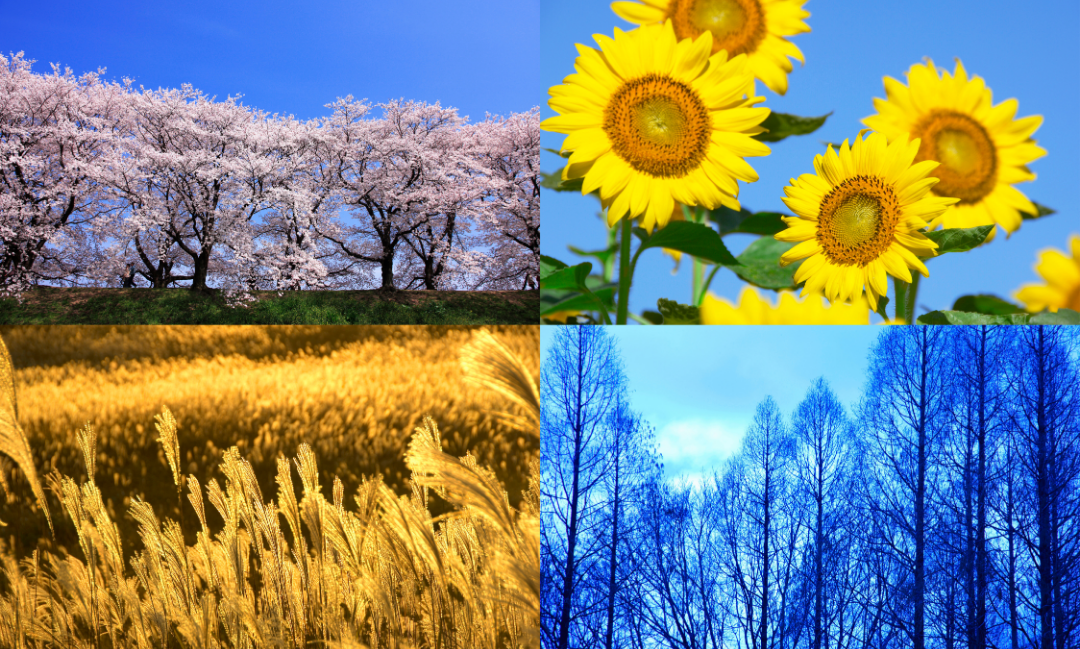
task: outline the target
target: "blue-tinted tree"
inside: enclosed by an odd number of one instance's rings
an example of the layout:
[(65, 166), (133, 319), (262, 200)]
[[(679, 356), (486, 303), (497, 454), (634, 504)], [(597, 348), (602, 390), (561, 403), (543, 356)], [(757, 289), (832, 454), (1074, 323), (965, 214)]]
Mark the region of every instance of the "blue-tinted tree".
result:
[(583, 587), (586, 576), (595, 575), (604, 550), (603, 515), (606, 502), (603, 485), (605, 472), (609, 465), (606, 443), (606, 430), (611, 414), (625, 394), (625, 380), (616, 345), (603, 328), (569, 327), (559, 329), (541, 370), (542, 415), (541, 420), (541, 516), (542, 612), (541, 627), (545, 646), (561, 648), (599, 645), (599, 629), (580, 623), (604, 603), (597, 598), (597, 590)]

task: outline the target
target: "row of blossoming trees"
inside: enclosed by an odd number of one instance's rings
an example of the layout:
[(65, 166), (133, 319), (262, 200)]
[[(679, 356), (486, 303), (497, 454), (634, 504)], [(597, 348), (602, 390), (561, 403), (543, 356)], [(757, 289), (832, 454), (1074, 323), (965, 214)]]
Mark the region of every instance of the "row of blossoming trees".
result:
[(471, 124), (451, 108), (400, 100), (376, 105), (346, 97), (329, 104), (331, 115), (306, 122), (244, 106), (234, 98), (219, 102), (192, 88), (149, 90), (104, 80), (101, 71), (77, 77), (69, 70), (37, 75), (21, 53), (0, 60), (0, 293), (17, 294), (36, 284), (265, 289), (340, 288), (535, 289), (539, 270), (539, 109)]

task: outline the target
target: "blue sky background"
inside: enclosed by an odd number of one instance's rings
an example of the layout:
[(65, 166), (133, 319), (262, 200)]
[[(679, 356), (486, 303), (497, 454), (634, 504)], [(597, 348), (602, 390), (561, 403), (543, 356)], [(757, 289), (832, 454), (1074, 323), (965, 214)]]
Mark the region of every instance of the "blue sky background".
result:
[[(972, 0), (884, 2), (857, 0), (808, 1), (810, 32), (792, 38), (805, 54), (806, 66), (796, 63), (784, 98), (757, 84), (766, 106), (781, 112), (812, 116), (835, 112), (817, 133), (774, 143), (771, 156), (749, 160), (760, 176), (758, 183), (742, 184), (741, 201), (749, 210), (790, 212), (782, 202), (783, 188), (794, 177), (812, 171), (813, 155), (824, 152), (823, 143), (853, 139), (862, 126), (860, 120), (874, 113), (872, 97), (884, 97), (883, 76), (906, 80), (904, 72), (927, 56), (951, 71), (958, 56), (970, 74), (984, 77), (996, 103), (1015, 96), (1019, 103), (1018, 116), (1041, 114), (1045, 121), (1034, 137), (1049, 154), (1031, 164), (1038, 179), (1017, 186), (1031, 199), (1059, 210), (1057, 215), (1027, 223), (1007, 241), (1002, 235), (990, 245), (964, 254), (954, 254), (929, 262), (930, 277), (920, 284), (919, 304), (934, 309), (948, 309), (961, 294), (994, 293), (1007, 298), (1022, 284), (1040, 280), (1032, 268), (1039, 250), (1049, 247), (1066, 250), (1069, 233), (1080, 232), (1075, 188), (1080, 175), (1080, 73), (1076, 43), (1080, 21), (1080, 5), (1074, 0), (1048, 0), (1023, 4)], [(543, 0), (541, 15), (541, 77), (545, 90), (573, 72), (576, 42), (595, 47), (592, 33), (612, 34), (614, 27), (629, 28), (603, 1)], [(567, 244), (594, 250), (605, 245), (605, 224), (595, 216), (600, 207), (596, 199), (545, 190), (542, 200), (543, 233), (542, 252), (574, 264), (582, 260), (567, 252)], [(631, 312), (655, 309), (657, 297), (667, 297), (685, 303), (690, 301), (690, 265), (685, 263), (677, 276), (672, 276), (673, 261), (658, 250), (649, 250), (640, 259), (631, 294)], [(734, 302), (743, 284), (733, 273), (721, 269), (712, 285), (712, 290)], [(736, 255), (755, 238), (749, 235), (734, 235), (724, 238), (730, 250)], [(549, 172), (561, 166), (557, 155), (542, 153), (542, 168)], [(541, 146), (558, 149), (563, 135), (545, 132)], [(555, 115), (544, 103), (542, 117)]]
[[(781, 409), (786, 423), (816, 377), (824, 377), (849, 413), (863, 392), (869, 349), (882, 330), (877, 327), (814, 326), (784, 327), (752, 326), (710, 327), (607, 327), (607, 332), (618, 342), (630, 388), (630, 402), (656, 430), (667, 477), (689, 479), (708, 474), (739, 449), (758, 403), (771, 394)], [(556, 328), (541, 326), (541, 360), (546, 359)]]
[(542, 102), (535, 62), (539, 55), (540, 0), (497, 0), (365, 2), (341, 0), (314, 0), (310, 2), (263, 1), (127, 2), (78, 2), (64, 0), (45, 4), (5, 3), (0, 28), (0, 50), (6, 55), (23, 50), (38, 72), (48, 72), (53, 61), (71, 68), (77, 74), (106, 67), (109, 79), (128, 77), (149, 88), (178, 87), (187, 82), (220, 100), (242, 93), (244, 105), (307, 119), (330, 114), (324, 105), (348, 94), (377, 103), (402, 97), (455, 107), (478, 122), (488, 113), (505, 114), (526, 111)]

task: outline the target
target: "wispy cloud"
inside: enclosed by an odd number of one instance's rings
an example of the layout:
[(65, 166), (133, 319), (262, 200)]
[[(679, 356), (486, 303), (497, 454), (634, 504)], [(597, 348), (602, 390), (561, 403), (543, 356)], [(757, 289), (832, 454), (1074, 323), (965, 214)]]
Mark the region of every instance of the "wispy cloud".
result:
[(667, 477), (694, 477), (708, 475), (715, 469), (719, 470), (724, 462), (739, 450), (747, 423), (737, 419), (703, 419), (695, 418), (669, 422), (659, 429), (656, 436), (659, 449), (662, 454)]

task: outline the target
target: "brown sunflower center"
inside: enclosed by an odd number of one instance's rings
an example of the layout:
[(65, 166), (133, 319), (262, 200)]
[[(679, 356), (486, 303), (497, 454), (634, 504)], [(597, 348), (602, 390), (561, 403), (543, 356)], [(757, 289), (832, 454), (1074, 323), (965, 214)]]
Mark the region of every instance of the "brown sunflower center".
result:
[(888, 250), (900, 219), (900, 211), (897, 197), (891, 186), (880, 177), (860, 175), (846, 180), (827, 194), (822, 201), (819, 214), (817, 240), (828, 258), (837, 265), (855, 265), (861, 267), (878, 258)]
[(913, 137), (921, 138), (920, 149), (915, 161), (936, 160), (941, 164), (932, 174), (938, 177), (940, 181), (932, 190), (936, 195), (959, 198), (961, 204), (978, 203), (994, 189), (996, 183), (997, 159), (996, 147), (984, 127), (968, 115), (953, 111), (937, 110), (928, 114), (919, 121), (913, 130)]
[(614, 92), (604, 112), (603, 129), (611, 141), (614, 152), (638, 171), (658, 177), (681, 177), (698, 167), (707, 150), (711, 129), (708, 109), (691, 87), (664, 75), (651, 74), (627, 82)]
[(668, 17), (672, 19), (676, 35), (680, 38), (696, 38), (708, 30), (713, 36), (713, 52), (725, 49), (732, 58), (738, 54), (754, 52), (766, 33), (764, 14), (760, 0), (673, 0), (668, 11)]

